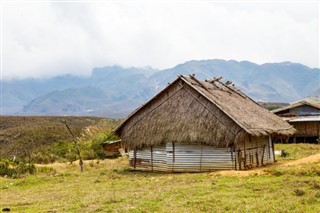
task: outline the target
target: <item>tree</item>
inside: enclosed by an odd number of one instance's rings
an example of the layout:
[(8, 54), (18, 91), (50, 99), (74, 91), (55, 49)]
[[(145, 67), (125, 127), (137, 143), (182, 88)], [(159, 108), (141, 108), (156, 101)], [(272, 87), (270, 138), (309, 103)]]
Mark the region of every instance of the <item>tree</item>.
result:
[(79, 160), (80, 170), (82, 173), (84, 170), (83, 161), (81, 155), (79, 146), (77, 142), (77, 140), (74, 134), (71, 130), (66, 120), (63, 120), (65, 124), (65, 125), (72, 136), (73, 140), (73, 142), (75, 146)]

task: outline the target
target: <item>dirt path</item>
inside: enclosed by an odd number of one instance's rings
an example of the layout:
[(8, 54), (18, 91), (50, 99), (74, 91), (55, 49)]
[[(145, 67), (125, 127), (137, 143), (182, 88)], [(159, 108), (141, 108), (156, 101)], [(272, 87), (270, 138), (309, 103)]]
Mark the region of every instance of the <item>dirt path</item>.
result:
[(311, 163), (315, 162), (320, 161), (320, 153), (318, 154), (312, 155), (301, 159), (290, 162), (285, 162), (287, 163), (282, 164), (282, 166), (290, 166), (302, 164), (307, 163)]
[(209, 173), (212, 175), (215, 176), (229, 176), (244, 177), (248, 176), (264, 174), (266, 173), (265, 170), (266, 168), (277, 167), (295, 166), (299, 166), (302, 164), (308, 163), (319, 162), (320, 164), (320, 153), (318, 154), (312, 155), (304, 158), (293, 161), (281, 163), (277, 163), (266, 167), (260, 167), (255, 169), (242, 171), (223, 171)]
[[(301, 164), (308, 163), (319, 162), (319, 166), (320, 164), (320, 153), (318, 154), (312, 155), (304, 158), (293, 161), (287, 162), (278, 162), (274, 164), (266, 166), (267, 167), (259, 167), (254, 169), (241, 171), (222, 171), (214, 172), (210, 173), (210, 175), (215, 176), (229, 176), (244, 177), (248, 176), (266, 174), (266, 168), (279, 167), (296, 166), (300, 166)], [(39, 166), (49, 166), (57, 169), (61, 169), (66, 167), (68, 163), (52, 163), (54, 164), (40, 165), (36, 165)], [(92, 162), (96, 163), (96, 160), (87, 160), (83, 162), (86, 164), (90, 164), (88, 163)], [(100, 163), (101, 164), (107, 163), (107, 161), (105, 160), (101, 160)], [(78, 161), (75, 161), (74, 164), (78, 166)], [(116, 160), (111, 164), (117, 164)], [(109, 164), (112, 163), (108, 161), (108, 165)]]

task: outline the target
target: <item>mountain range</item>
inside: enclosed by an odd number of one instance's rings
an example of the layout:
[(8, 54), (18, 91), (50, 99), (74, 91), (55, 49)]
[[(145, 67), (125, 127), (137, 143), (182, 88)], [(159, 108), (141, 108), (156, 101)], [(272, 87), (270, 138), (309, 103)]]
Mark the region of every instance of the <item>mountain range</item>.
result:
[(256, 101), (269, 102), (291, 102), (311, 96), (320, 96), (320, 69), (308, 67), (298, 63), (285, 62), (279, 63), (267, 63), (260, 65), (247, 61), (242, 61), (213, 59), (211, 60), (189, 61), (168, 69), (158, 70), (150, 67), (138, 68), (124, 68), (120, 66), (108, 66), (93, 69), (90, 76), (82, 76), (64, 75), (51, 78), (39, 79), (1, 80), (1, 92), (2, 96), (1, 115), (67, 115), (113, 117), (124, 117), (148, 100), (179, 75), (195, 74), (200, 79), (206, 79), (221, 75), (225, 81), (230, 80), (246, 94)]

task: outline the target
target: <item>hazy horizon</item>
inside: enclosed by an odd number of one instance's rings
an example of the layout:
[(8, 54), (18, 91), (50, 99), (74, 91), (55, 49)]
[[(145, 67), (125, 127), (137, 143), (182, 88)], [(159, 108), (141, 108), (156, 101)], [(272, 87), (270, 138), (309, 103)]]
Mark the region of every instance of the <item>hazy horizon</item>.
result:
[(78, 75), (89, 75), (93, 67), (99, 67), (117, 65), (124, 67), (143, 67), (150, 66), (157, 69), (170, 68), (190, 60), (220, 59), (241, 61), (246, 60), (259, 64), (268, 63), (276, 63), (286, 61), (303, 64), (312, 68), (319, 68), (319, 2), (217, 2), (213, 1), (185, 2), (165, 2), (161, 1), (145, 2), (135, 1), (131, 2), (41, 1), (1, 1), (1, 18), (2, 22), (1, 35), (1, 75), (3, 79), (35, 77), (49, 77), (67, 74)]
[(119, 67), (125, 69), (135, 68), (148, 70), (148, 69), (156, 71), (160, 71), (173, 68), (176, 66), (193, 61), (201, 61), (214, 60), (235, 61), (240, 63), (241, 62), (248, 62), (259, 65), (268, 64), (273, 63), (271, 64), (289, 63), (296, 64), (300, 64), (304, 66), (306, 66), (311, 69), (320, 69), (320, 67), (310, 67), (304, 64), (297, 62), (286, 61), (274, 62), (256, 63), (251, 61), (245, 60), (237, 61), (239, 60), (229, 59), (230, 60), (222, 59), (203, 59), (201, 60), (193, 60), (187, 61), (174, 65), (174, 66), (161, 69), (155, 67), (149, 66), (138, 67), (130, 66), (124, 66), (116, 64), (111, 65), (107, 65), (99, 67), (91, 67), (90, 72), (84, 73), (63, 73), (54, 75), (42, 76), (25, 76), (27, 77), (21, 76), (2, 78), (2, 80), (15, 80), (36, 79), (46, 79), (63, 76), (69, 76), (67, 75), (78, 77), (90, 77), (92, 74), (93, 70), (97, 68), (110, 67)]

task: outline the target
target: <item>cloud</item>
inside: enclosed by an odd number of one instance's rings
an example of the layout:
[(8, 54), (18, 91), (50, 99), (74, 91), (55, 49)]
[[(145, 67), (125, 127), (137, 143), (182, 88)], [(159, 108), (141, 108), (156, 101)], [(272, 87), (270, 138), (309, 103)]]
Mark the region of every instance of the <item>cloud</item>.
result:
[(319, 3), (291, 3), (287, 2), (277, 3), (247, 3), (191, 2), (187, 3), (171, 2), (37, 2), (3, 2), (2, 7), (2, 69), (3, 78), (21, 77), (42, 77), (68, 73), (80, 75), (88, 75), (93, 67), (117, 64), (124, 66), (151, 66), (157, 68), (167, 68), (188, 60), (220, 58), (224, 59), (249, 60), (258, 63), (286, 61), (290, 61), (302, 63), (312, 67), (319, 67)]

